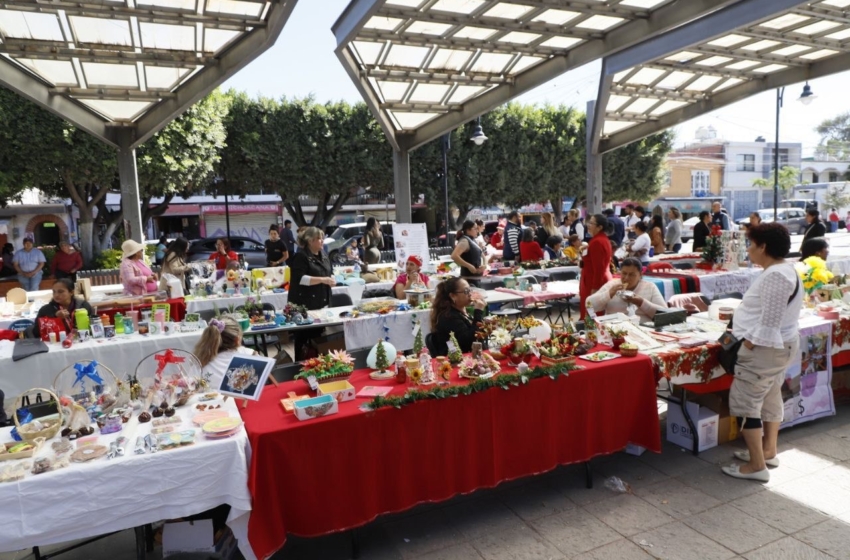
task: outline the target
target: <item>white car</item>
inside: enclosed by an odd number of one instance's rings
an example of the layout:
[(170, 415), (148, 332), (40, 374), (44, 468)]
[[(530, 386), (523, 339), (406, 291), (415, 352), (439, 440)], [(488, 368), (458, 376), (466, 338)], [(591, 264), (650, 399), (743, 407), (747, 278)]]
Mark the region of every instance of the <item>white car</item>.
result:
[(699, 222), (699, 216), (694, 216), (684, 221), (683, 224), (681, 237), (683, 243), (690, 241), (693, 237), (695, 225)]

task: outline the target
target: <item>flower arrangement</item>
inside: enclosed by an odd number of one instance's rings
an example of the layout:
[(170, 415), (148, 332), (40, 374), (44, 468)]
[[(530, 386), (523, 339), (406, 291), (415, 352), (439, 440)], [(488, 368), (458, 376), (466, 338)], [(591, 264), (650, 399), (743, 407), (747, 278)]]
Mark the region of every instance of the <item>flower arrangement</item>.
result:
[(421, 382), (423, 373), (422, 369), (419, 367), (413, 367), (408, 372), (408, 376), (411, 382), (415, 384), (419, 384)]
[(449, 382), (450, 377), (453, 367), (451, 363), (447, 360), (444, 360), (440, 362), (438, 369), (438, 373), (441, 378)]
[(627, 330), (621, 327), (615, 325), (605, 327), (608, 332), (612, 338), (624, 338), (628, 334)]
[(494, 347), (501, 347), (505, 345), (510, 343), (512, 339), (512, 335), (509, 331), (504, 328), (499, 327), (493, 330), (490, 335), (489, 339), (493, 343)]
[(464, 377), (473, 378), (477, 378), (490, 373), (494, 374), (500, 372), (500, 365), (493, 357), (486, 353), (482, 353), (478, 359), (471, 356), (464, 357), (460, 365), (460, 375)]
[(299, 316), (302, 321), (308, 318), (308, 311), (306, 307), (298, 304), (288, 303), (284, 308), (282, 313), (285, 318), (287, 323), (298, 323)]
[(832, 272), (828, 269), (825, 261), (816, 255), (803, 260), (797, 267), (798, 273), (802, 281), (805, 291), (810, 295), (814, 292), (830, 282), (834, 276)]
[(561, 358), (586, 354), (593, 346), (585, 342), (575, 333), (563, 331), (553, 335), (547, 342), (541, 344), (540, 349), (541, 355), (551, 358)]
[(722, 232), (722, 228), (716, 224), (712, 226), (701, 256), (704, 261), (713, 265), (722, 263), (723, 259)]
[(504, 356), (508, 357), (509, 361), (515, 361), (510, 358), (519, 359), (520, 362), (528, 355), (532, 353), (532, 345), (534, 343), (524, 338), (517, 337), (507, 344), (502, 346), (500, 350)]
[(310, 376), (314, 376), (319, 381), (337, 377), (344, 377), (350, 374), (354, 368), (354, 361), (353, 357), (343, 350), (335, 350), (323, 355), (307, 360), (303, 363), (301, 372), (294, 377), (297, 379), (305, 379)]

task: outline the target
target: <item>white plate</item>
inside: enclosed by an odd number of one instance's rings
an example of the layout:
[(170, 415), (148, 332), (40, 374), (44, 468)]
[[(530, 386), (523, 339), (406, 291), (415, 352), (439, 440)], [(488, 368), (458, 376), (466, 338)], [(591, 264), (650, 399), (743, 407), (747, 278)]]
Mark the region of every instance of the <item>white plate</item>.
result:
[(589, 361), (594, 362), (602, 362), (618, 358), (621, 356), (613, 352), (603, 351), (578, 356), (578, 358)]

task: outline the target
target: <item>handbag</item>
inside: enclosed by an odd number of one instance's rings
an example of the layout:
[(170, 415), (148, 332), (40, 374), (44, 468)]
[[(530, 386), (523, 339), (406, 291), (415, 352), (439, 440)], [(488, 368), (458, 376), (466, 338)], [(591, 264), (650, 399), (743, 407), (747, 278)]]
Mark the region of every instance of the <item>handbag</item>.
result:
[[(733, 319), (730, 319), (727, 329), (719, 338), (718, 342), (721, 346), (718, 358), (719, 363), (728, 374), (734, 375), (734, 368), (737, 362), (739, 351), (743, 341), (739, 339), (732, 333)], [(800, 283), (798, 278), (795, 289), (789, 298), (788, 303), (789, 305), (799, 291)]]

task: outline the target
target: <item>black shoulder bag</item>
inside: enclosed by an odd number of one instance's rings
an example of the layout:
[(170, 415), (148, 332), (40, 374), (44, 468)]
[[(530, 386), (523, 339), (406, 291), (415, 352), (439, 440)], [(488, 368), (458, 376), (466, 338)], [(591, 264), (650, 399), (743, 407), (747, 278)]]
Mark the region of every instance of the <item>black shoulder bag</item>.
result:
[[(734, 368), (737, 362), (738, 354), (743, 341), (734, 336), (732, 332), (733, 323), (733, 319), (730, 319), (727, 329), (718, 340), (721, 346), (718, 358), (720, 364), (728, 374), (734, 375)], [(799, 291), (800, 283), (798, 278), (795, 289), (789, 298), (788, 303), (789, 305)]]

